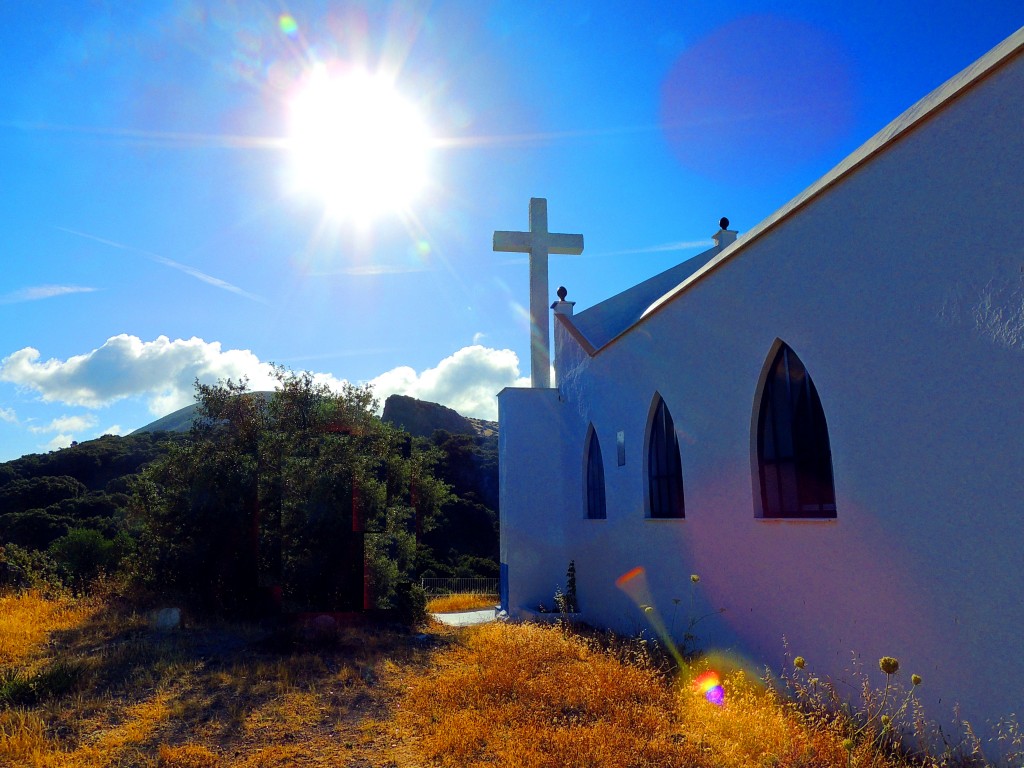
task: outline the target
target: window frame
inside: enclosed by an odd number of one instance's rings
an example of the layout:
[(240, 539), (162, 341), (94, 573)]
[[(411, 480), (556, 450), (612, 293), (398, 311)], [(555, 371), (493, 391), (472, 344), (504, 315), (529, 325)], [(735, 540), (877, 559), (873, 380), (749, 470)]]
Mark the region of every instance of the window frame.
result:
[(805, 364), (789, 345), (777, 339), (765, 361), (752, 421), (752, 452), (755, 510), (757, 518), (773, 520), (831, 520), (837, 518), (834, 473), (828, 427), (820, 397)]
[(661, 394), (655, 394), (648, 421), (645, 460), (645, 509), (647, 519), (685, 519), (685, 486), (683, 480), (681, 454), (678, 437), (670, 410)]
[[(584, 500), (585, 520), (607, 520), (607, 496), (606, 479), (603, 456), (597, 431), (591, 423), (585, 439), (584, 464)], [(597, 496), (593, 493), (598, 490)]]

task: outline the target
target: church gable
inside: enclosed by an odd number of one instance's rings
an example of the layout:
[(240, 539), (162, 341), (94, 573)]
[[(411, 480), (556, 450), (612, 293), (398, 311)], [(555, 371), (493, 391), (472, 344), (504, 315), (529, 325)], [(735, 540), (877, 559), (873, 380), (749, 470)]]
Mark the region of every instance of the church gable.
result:
[[(761, 238), (768, 235), (864, 167), (884, 160), (884, 155), (911, 135), (948, 110), (957, 108), (964, 95), (993, 78), (1008, 76), (1011, 82), (1001, 86), (1004, 91), (1024, 87), (1020, 75), (1006, 74), (1011, 70), (1020, 69), (1019, 62), (1024, 53), (1024, 27), (968, 68), (955, 76), (917, 102), (848, 156), (828, 173), (737, 240), (736, 233), (724, 227), (715, 237), (716, 246), (666, 271), (580, 312), (570, 320), (562, 319), (585, 351), (595, 354), (682, 295), (692, 286), (729, 261), (740, 257)], [(994, 111), (1006, 125), (1012, 125), (1020, 141), (1019, 120), (1016, 124), (1001, 108)], [(988, 165), (975, 168), (975, 173), (998, 174), (998, 169)]]
[(698, 271), (720, 251), (716, 248), (712, 248), (604, 301), (576, 314), (573, 319), (574, 326), (596, 350), (603, 347), (642, 318), (644, 313), (652, 303)]

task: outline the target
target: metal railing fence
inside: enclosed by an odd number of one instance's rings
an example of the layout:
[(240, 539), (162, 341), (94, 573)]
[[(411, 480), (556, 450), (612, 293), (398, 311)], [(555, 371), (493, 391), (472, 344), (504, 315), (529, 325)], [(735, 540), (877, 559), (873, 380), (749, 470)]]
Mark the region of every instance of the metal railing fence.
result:
[(479, 577), (453, 578), (421, 578), (421, 585), (426, 592), (431, 595), (456, 594), (498, 594), (499, 588), (499, 579), (495, 578)]

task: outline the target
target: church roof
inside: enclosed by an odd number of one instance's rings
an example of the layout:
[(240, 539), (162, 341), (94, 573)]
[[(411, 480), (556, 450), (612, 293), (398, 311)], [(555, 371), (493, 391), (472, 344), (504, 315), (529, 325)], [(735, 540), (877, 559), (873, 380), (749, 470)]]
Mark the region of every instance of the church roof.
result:
[(576, 328), (596, 350), (603, 347), (620, 333), (640, 320), (651, 304), (689, 278), (708, 263), (720, 250), (714, 247), (683, 262), (573, 316), (572, 321)]
[(999, 68), (1024, 51), (1024, 26), (978, 60), (917, 102), (800, 194), (731, 244), (721, 249), (715, 247), (630, 288), (574, 316), (558, 315), (591, 355), (613, 341), (676, 298), (723, 263), (739, 254), (745, 248), (875, 156), (884, 151), (906, 134)]

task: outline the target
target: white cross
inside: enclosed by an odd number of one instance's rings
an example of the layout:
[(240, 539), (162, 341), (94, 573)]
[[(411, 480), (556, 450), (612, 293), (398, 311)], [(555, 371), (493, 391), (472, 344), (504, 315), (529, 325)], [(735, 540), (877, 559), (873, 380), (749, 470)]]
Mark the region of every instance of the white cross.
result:
[(550, 388), (550, 367), (548, 305), (548, 254), (580, 255), (584, 247), (582, 234), (560, 234), (548, 232), (547, 200), (543, 198), (530, 198), (529, 232), (495, 231), (493, 237), (493, 250), (497, 252), (521, 252), (529, 254), (530, 312), (531, 336), (531, 383), (534, 388)]

